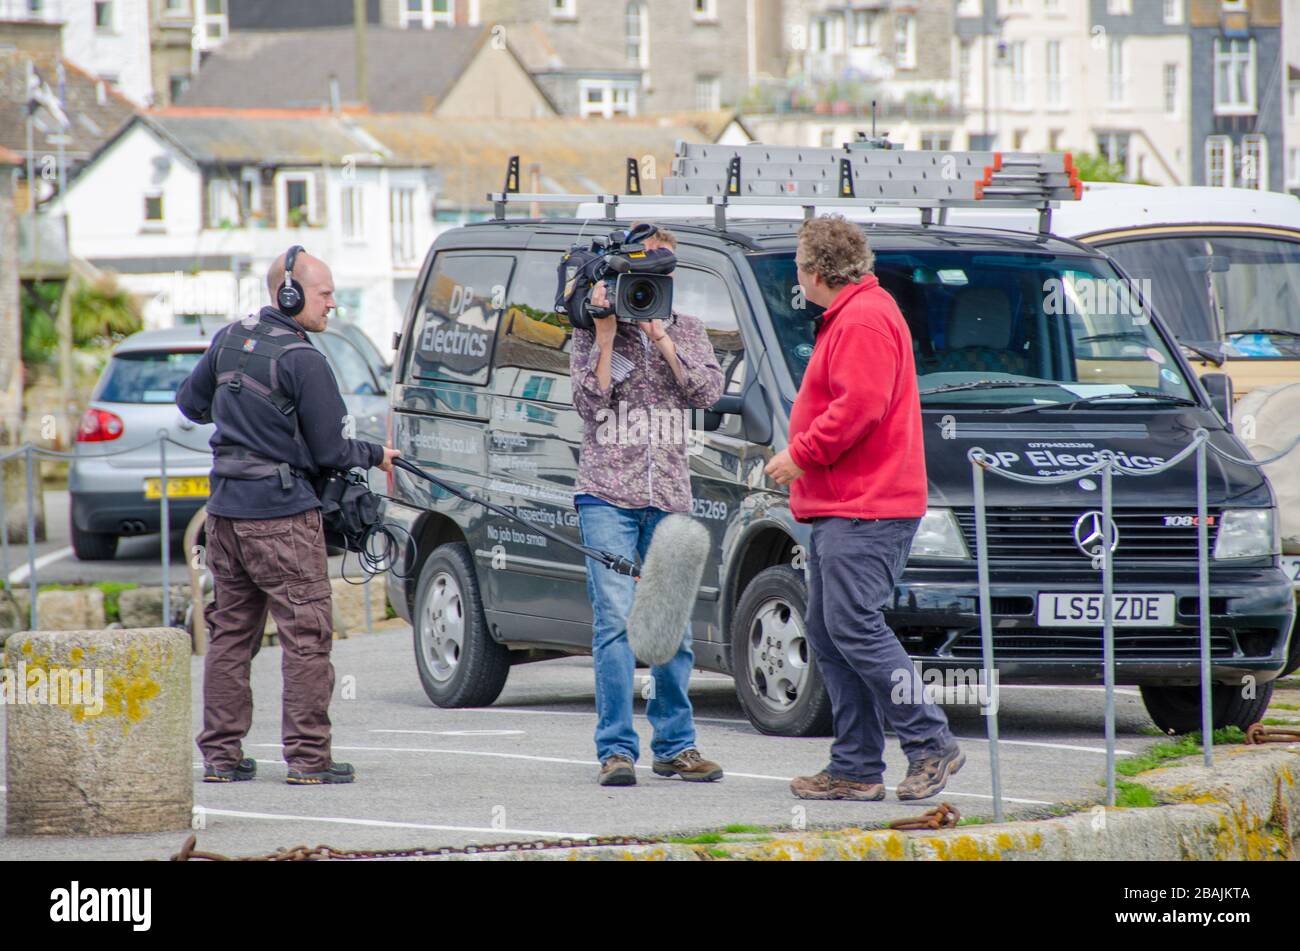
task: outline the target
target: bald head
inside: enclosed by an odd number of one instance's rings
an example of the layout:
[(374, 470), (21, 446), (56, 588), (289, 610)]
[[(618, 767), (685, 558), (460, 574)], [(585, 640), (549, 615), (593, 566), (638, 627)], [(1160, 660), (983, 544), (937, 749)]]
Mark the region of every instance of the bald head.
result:
[[(332, 272), (324, 262), (300, 250), (296, 258), (292, 277), (302, 286), (305, 302), (303, 309), (294, 319), (307, 330), (315, 332), (325, 329), (329, 313), (335, 306)], [(277, 293), (285, 283), (285, 266), (288, 252), (284, 252), (272, 262), (267, 275), (267, 286), (273, 306), (277, 304)]]

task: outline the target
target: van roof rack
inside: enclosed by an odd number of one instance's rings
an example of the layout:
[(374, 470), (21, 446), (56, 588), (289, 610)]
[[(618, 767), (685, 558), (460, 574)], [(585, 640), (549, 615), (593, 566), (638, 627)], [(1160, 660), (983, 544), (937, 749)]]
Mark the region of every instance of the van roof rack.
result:
[(488, 194), (496, 219), (504, 219), (510, 203), (602, 204), (607, 219), (616, 220), (619, 202), (632, 199), (640, 205), (697, 203), (713, 209), (715, 228), (726, 231), (729, 207), (791, 205), (803, 207), (806, 219), (815, 216), (818, 208), (893, 207), (920, 209), (922, 225), (945, 224), (949, 208), (1013, 208), (1039, 211), (1039, 233), (1050, 233), (1052, 211), (1060, 201), (1081, 199), (1083, 187), (1070, 153), (911, 151), (882, 147), (877, 140), (860, 138), (841, 147), (785, 147), (756, 144), (733, 146), (677, 142), (672, 174), (662, 180), (662, 195), (649, 197), (642, 192), (637, 159), (627, 158), (625, 194), (560, 194), (519, 192), (519, 156), (510, 156), (504, 191)]

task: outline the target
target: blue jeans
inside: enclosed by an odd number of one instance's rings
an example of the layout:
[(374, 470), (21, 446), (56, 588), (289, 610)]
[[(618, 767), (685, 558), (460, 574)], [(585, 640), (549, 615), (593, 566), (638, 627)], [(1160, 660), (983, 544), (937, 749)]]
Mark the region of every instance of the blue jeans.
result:
[[(636, 581), (587, 558), (587, 588), (593, 611), (593, 653), (598, 721), (594, 738), (600, 762), (617, 753), (636, 762), (640, 754), (639, 737), (633, 725), (633, 696), (635, 688), (635, 658), (627, 638), (627, 619), (632, 603)], [(653, 729), (652, 751), (656, 759), (669, 760), (696, 744), (688, 684), (693, 665), (690, 625), (688, 621), (681, 650), (666, 664), (650, 668), (653, 690), (645, 711)], [(633, 559), (644, 559), (656, 526), (668, 513), (654, 508), (620, 508), (604, 502), (579, 499), (578, 509), (581, 534), (585, 545)]]

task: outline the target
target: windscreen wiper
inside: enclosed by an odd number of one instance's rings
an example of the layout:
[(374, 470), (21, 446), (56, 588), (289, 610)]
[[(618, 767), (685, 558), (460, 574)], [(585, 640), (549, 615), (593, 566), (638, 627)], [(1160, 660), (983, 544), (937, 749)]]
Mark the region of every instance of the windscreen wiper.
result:
[(1036, 387), (1058, 385), (1050, 381), (1040, 381), (1036, 382), (1005, 380), (981, 380), (957, 384), (949, 384), (921, 391), (919, 395), (923, 397), (933, 395), (962, 391), (981, 389), (1016, 388), (1023, 387)]
[(1199, 406), (1200, 404), (1193, 400), (1171, 394), (1139, 392), (1129, 393), (1109, 393), (1086, 397), (1063, 403), (1045, 403), (1014, 407), (999, 411), (1006, 414), (1024, 413), (1047, 409), (1056, 410), (1071, 410), (1076, 407), (1106, 401), (1152, 400), (1182, 406)]
[(1216, 367), (1222, 367), (1226, 361), (1226, 356), (1220, 351), (1215, 351), (1196, 345), (1183, 342), (1178, 342), (1181, 347), (1215, 364)]

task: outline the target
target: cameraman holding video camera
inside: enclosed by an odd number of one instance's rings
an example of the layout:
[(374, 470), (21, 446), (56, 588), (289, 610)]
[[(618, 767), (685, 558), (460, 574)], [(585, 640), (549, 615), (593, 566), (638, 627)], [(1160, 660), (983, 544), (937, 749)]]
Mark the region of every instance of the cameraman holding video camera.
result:
[[(610, 249), (566, 255), (578, 262), (561, 274), (561, 299), (566, 299), (574, 328), (570, 358), (574, 403), (585, 424), (575, 503), (584, 544), (632, 559), (644, 559), (657, 524), (669, 513), (690, 513), (692, 506), (687, 449), (688, 427), (679, 424), (686, 410), (712, 406), (722, 394), (723, 376), (700, 319), (671, 310), (671, 286), (665, 277), (675, 264), (676, 239), (664, 229), (638, 223), (626, 235), (615, 233)], [(593, 610), (593, 652), (598, 720), (595, 736), (602, 786), (634, 785), (640, 740), (633, 724), (633, 698), (636, 660), (627, 638), (627, 622), (636, 582), (588, 558), (588, 591)], [(697, 783), (720, 780), (723, 770), (698, 752), (687, 685), (694, 665), (689, 623), (681, 648), (667, 664), (651, 667), (652, 687), (646, 711), (653, 730), (653, 772)], [(661, 440), (653, 425), (627, 425), (633, 419), (678, 419), (675, 438)], [(592, 281), (589, 297), (573, 277), (584, 272)], [(619, 274), (611, 302), (610, 273)]]

